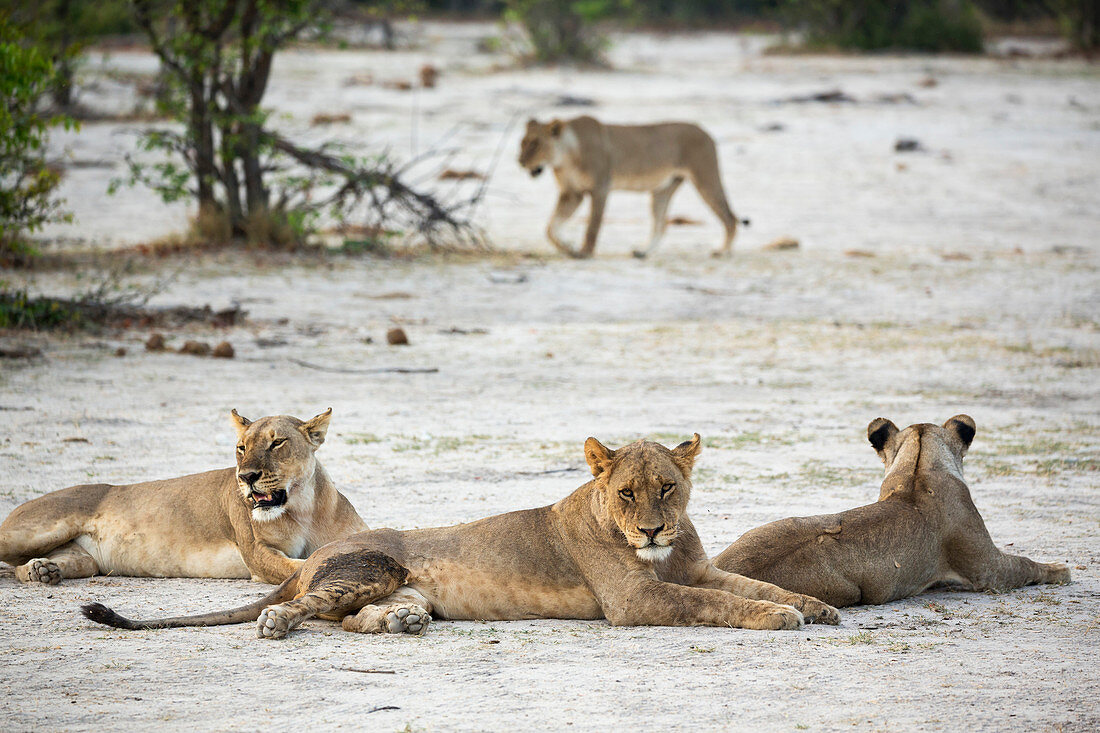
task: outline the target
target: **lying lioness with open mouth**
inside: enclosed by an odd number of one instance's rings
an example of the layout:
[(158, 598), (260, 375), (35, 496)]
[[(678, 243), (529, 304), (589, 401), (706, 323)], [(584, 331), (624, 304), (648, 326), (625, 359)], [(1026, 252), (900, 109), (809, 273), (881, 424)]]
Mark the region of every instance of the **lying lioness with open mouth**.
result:
[(1068, 582), (1071, 574), (1062, 563), (1038, 563), (1027, 558), (1003, 553), (994, 545), (963, 478), (962, 462), (977, 430), (972, 417), (957, 414), (942, 425), (916, 424), (900, 431), (889, 419), (877, 418), (868, 426), (868, 438), (886, 467), (878, 502), (836, 514), (788, 518), (748, 531), (714, 559), (719, 568), (770, 582), (795, 592), (810, 594), (838, 607), (860, 604), (879, 604), (914, 595), (939, 584), (966, 590), (1005, 590), (1030, 584)]
[(55, 491), (18, 506), (0, 526), (0, 559), (15, 566), (18, 581), (56, 584), (63, 578), (81, 578), (100, 574), (164, 577), (250, 578), (267, 583), (281, 583), (294, 573), (310, 553), (322, 545), (368, 528), (347, 499), (338, 492), (314, 453), (324, 441), (332, 409), (305, 422), (287, 415), (262, 418), (253, 422), (231, 412), (237, 433), (237, 466), (172, 479), (117, 486), (105, 484), (79, 485)]
[(257, 634), (262, 638), (280, 638), (313, 615), (343, 621), (344, 630), (360, 632), (424, 632), (431, 615), (448, 619), (508, 620), (542, 618), (585, 619), (607, 618), (613, 625), (723, 626), (759, 629), (795, 629), (805, 620), (837, 624), (837, 611), (813, 598), (716, 569), (707, 558), (686, 511), (691, 488), (690, 475), (701, 441), (698, 435), (671, 450), (653, 442), (639, 441), (614, 451), (589, 437), (584, 454), (595, 478), (554, 505), (499, 515), (452, 527), (402, 531), (386, 529), (361, 533), (327, 546), (312, 555), (298, 573), (264, 599), (232, 611), (147, 621), (131, 621), (96, 603), (82, 608), (89, 619), (117, 627), (135, 629), (238, 623), (258, 618)]

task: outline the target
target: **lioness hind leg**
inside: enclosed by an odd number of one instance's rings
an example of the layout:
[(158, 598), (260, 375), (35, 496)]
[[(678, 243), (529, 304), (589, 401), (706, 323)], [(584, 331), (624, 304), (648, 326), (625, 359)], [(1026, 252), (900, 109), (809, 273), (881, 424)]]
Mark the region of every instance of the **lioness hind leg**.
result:
[(355, 612), (367, 604), (392, 593), (404, 584), (409, 572), (386, 554), (373, 551), (363, 550), (331, 556), (321, 563), (308, 579), (305, 593), (293, 600), (267, 608), (259, 616), (256, 629), (257, 637), (263, 639), (281, 639), (304, 621), (315, 616), (338, 619)]
[(692, 181), (702, 199), (721, 221), (725, 230), (725, 234), (721, 248), (712, 253), (715, 257), (728, 257), (732, 251), (732, 244), (735, 236), (738, 222), (729, 205), (719, 173), (716, 158), (712, 165), (698, 166), (691, 171)]
[(419, 636), (425, 633), (431, 620), (430, 612), (432, 607), (430, 602), (421, 594), (407, 586), (373, 604), (365, 606), (356, 614), (347, 616), (343, 619), (342, 625), (345, 631), (364, 633), (408, 633)]
[(666, 184), (652, 192), (651, 208), (652, 216), (652, 226), (650, 242), (645, 250), (634, 250), (634, 257), (643, 258), (654, 251), (661, 241), (667, 227), (667, 213), (670, 202), (673, 195), (684, 180), (682, 176), (675, 176)]
[(25, 583), (40, 583), (50, 585), (58, 584), (63, 578), (71, 579), (89, 577), (99, 573), (99, 568), (94, 558), (75, 543), (70, 542), (52, 551), (45, 557), (32, 559), (15, 569), (16, 579)]

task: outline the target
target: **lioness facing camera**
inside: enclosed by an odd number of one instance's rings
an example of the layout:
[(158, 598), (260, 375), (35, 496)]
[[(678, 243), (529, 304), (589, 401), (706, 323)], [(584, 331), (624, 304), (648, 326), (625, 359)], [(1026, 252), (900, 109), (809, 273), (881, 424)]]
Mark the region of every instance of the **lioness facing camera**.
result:
[(15, 566), (18, 581), (56, 584), (63, 578), (81, 578), (99, 574), (163, 577), (248, 578), (268, 583), (282, 583), (317, 547), (368, 528), (347, 499), (337, 491), (314, 454), (325, 438), (332, 408), (308, 421), (282, 415), (250, 421), (232, 412), (237, 435), (237, 466), (173, 479), (118, 486), (103, 484), (81, 485), (55, 491), (20, 505), (0, 525), (0, 559)]
[[(546, 125), (529, 119), (520, 150), (519, 164), (536, 177), (548, 166), (553, 169), (560, 191), (556, 207), (546, 230), (549, 241), (564, 254), (577, 258), (589, 258), (594, 251), (609, 190), (652, 191), (652, 232), (647, 248), (633, 252), (638, 257), (645, 257), (657, 247), (666, 229), (668, 207), (674, 193), (685, 179), (690, 179), (704, 201), (722, 222), (726, 232), (723, 243), (716, 256), (729, 256), (738, 222), (728, 203), (721, 180), (715, 142), (708, 133), (695, 124), (674, 122), (645, 125), (606, 125), (588, 115), (566, 121), (554, 119)], [(581, 204), (585, 195), (590, 197), (591, 207), (583, 247), (577, 252), (561, 240), (560, 229)]]
[(298, 573), (264, 599), (232, 611), (147, 621), (131, 621), (96, 603), (85, 606), (82, 612), (90, 619), (113, 626), (134, 629), (237, 623), (258, 618), (257, 633), (261, 638), (281, 638), (310, 616), (343, 620), (343, 629), (360, 632), (424, 632), (431, 615), (448, 619), (507, 620), (541, 618), (588, 619), (606, 618), (614, 625), (726, 626), (759, 629), (794, 629), (805, 620), (838, 624), (837, 611), (819, 601), (769, 584), (720, 571), (711, 564), (686, 513), (691, 486), (690, 476), (701, 439), (697, 436), (671, 450), (656, 443), (639, 441), (614, 451), (589, 437), (584, 454), (595, 478), (554, 505), (503, 514), (451, 527), (401, 531), (387, 529), (365, 532), (328, 545), (312, 555)]
[(860, 604), (879, 604), (913, 595), (940, 584), (967, 590), (1005, 590), (1030, 584), (1065, 582), (1071, 578), (1068, 568), (1060, 563), (1038, 563), (1027, 558), (1003, 553), (994, 545), (961, 474), (963, 460), (977, 430), (972, 417), (957, 414), (942, 425), (916, 424), (900, 431), (889, 419), (877, 418), (868, 427), (868, 438), (886, 467), (878, 502), (836, 514), (783, 519), (748, 531), (714, 559), (719, 568), (776, 584), (794, 592), (810, 594), (838, 607)]

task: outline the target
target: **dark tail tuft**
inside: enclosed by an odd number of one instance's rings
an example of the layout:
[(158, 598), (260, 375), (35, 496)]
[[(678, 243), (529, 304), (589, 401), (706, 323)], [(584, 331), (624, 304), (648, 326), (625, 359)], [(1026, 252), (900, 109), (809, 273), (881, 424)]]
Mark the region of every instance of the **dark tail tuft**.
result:
[(110, 608), (98, 603), (90, 603), (81, 606), (81, 613), (87, 618), (98, 623), (117, 628), (128, 629), (136, 629), (141, 627), (132, 621), (118, 614)]

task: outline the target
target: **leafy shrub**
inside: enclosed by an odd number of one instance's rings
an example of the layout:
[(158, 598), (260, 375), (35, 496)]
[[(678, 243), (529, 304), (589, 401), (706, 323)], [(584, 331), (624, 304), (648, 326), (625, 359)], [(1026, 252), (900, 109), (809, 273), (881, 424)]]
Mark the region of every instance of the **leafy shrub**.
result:
[(623, 13), (631, 6), (630, 0), (506, 0), (504, 16), (506, 20), (519, 23), (524, 29), (532, 47), (533, 60), (539, 63), (554, 63), (564, 61), (587, 63), (598, 63), (607, 43), (606, 38), (597, 28), (599, 22)]
[(50, 92), (54, 81), (54, 66), (40, 49), (22, 44), (5, 17), (0, 17), (0, 97), (4, 102), (0, 107), (0, 193), (0, 261), (21, 260), (34, 252), (25, 240), (25, 235), (39, 229), (47, 222), (66, 219), (54, 194), (60, 179), (59, 174), (47, 166), (45, 158), (47, 136), (49, 128), (60, 125), (70, 128), (75, 124), (70, 118), (62, 116), (47, 117), (39, 112), (42, 100)]
[(979, 19), (972, 4), (966, 0), (787, 0), (787, 12), (807, 27), (809, 44), (862, 50), (903, 49), (936, 52), (948, 51), (979, 52), (983, 49)]

